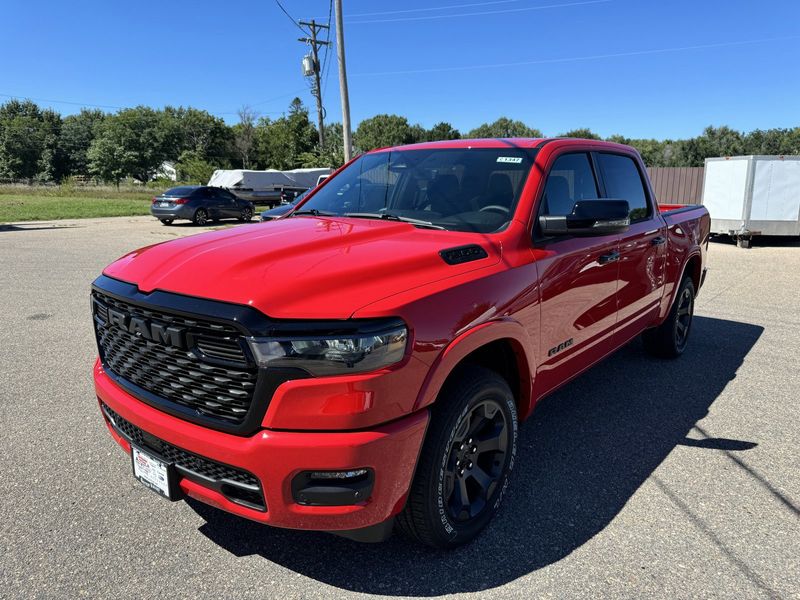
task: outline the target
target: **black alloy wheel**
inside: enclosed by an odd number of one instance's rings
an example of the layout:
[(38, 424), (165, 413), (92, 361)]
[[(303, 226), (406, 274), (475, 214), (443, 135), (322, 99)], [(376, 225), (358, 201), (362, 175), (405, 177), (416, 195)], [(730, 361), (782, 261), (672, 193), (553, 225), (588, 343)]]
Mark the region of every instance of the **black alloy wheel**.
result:
[(518, 431), (516, 401), (507, 381), (498, 373), (477, 365), (467, 365), (452, 373), (431, 410), (428, 429), (404, 510), (396, 517), (396, 525), (401, 532), (415, 541), (438, 548), (453, 548), (471, 541), (485, 528), (499, 509), (508, 487), (516, 456)]
[(675, 344), (681, 353), (684, 350), (688, 341), (693, 316), (694, 300), (694, 296), (691, 288), (684, 287), (678, 299), (675, 323)]
[(444, 496), (449, 515), (454, 521), (465, 522), (478, 516), (487, 506), (487, 502), (492, 496), (502, 475), (509, 442), (508, 432), (510, 427), (508, 420), (497, 400), (489, 399), (475, 406), (461, 421), (458, 425), (447, 462), (444, 480)]
[(252, 209), (248, 207), (247, 207), (242, 210), (240, 218), (241, 221), (246, 222), (250, 221), (252, 219), (253, 213)]
[(687, 276), (682, 281), (669, 313), (664, 321), (659, 326), (646, 330), (643, 334), (643, 338), (645, 349), (655, 356), (663, 358), (678, 358), (687, 347), (693, 319), (695, 288), (691, 277)]

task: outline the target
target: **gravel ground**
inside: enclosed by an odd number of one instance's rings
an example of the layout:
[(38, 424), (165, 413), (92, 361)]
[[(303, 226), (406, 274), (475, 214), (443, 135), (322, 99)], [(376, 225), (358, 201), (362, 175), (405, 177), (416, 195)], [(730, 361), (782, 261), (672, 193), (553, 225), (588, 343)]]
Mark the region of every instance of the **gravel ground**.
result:
[(342, 598), (368, 595), (423, 597), (450, 595), (508, 598), (549, 597), (765, 597), (800, 598), (800, 412), (797, 402), (800, 364), (800, 243), (772, 242), (746, 251), (721, 242), (710, 245), (710, 273), (697, 305), (697, 316), (688, 353), (677, 361), (663, 362), (645, 356), (638, 340), (542, 403), (522, 429), (518, 469), (505, 505), (492, 526), (475, 543), (451, 553), (430, 552), (395, 538), (381, 545), (361, 545), (325, 534), (277, 530), (253, 524), (196, 503), (166, 503), (132, 479), (129, 460), (107, 434), (97, 409), (89, 372), (95, 352), (88, 307), (88, 286), (104, 265), (129, 249), (199, 231), (192, 226), (163, 227), (149, 218), (132, 217), (0, 227), (0, 475), (0, 597), (225, 597)]

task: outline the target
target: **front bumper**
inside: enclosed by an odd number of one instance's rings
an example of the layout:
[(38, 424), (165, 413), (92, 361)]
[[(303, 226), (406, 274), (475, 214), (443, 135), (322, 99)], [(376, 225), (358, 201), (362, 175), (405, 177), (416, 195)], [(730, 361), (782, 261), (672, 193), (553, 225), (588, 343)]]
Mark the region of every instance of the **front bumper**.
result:
[[(279, 527), (328, 531), (345, 531), (361, 529), (384, 522), (402, 509), (414, 471), (428, 421), (428, 412), (423, 410), (388, 424), (364, 430), (340, 432), (311, 432), (262, 430), (247, 438), (208, 429), (169, 415), (139, 401), (117, 385), (106, 373), (98, 360), (93, 371), (97, 398), (120, 416), (144, 431), (176, 447), (211, 460), (252, 473), (260, 482), (267, 510), (257, 510), (233, 501), (220, 492), (187, 477), (178, 477), (178, 484), (183, 494), (226, 511), (263, 523)], [(359, 503), (345, 506), (307, 506), (296, 503), (293, 498), (291, 484), (296, 475), (306, 470), (335, 471), (369, 467), (374, 470), (374, 485), (370, 497)], [(104, 412), (110, 432), (124, 450), (130, 454), (130, 443), (113, 428)]]

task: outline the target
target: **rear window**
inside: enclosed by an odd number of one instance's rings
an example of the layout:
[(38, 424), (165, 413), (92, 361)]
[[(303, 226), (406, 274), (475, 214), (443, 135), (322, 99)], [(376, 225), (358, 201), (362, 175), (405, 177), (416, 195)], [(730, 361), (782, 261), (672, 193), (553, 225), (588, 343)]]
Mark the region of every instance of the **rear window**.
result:
[(193, 186), (181, 186), (169, 189), (162, 195), (167, 196), (174, 196), (179, 197), (188, 196), (202, 188), (200, 188)]
[(597, 158), (601, 168), (606, 189), (606, 196), (610, 198), (627, 200), (630, 208), (630, 220), (635, 221), (649, 217), (649, 210), (641, 176), (635, 163), (630, 157), (612, 154), (600, 153)]

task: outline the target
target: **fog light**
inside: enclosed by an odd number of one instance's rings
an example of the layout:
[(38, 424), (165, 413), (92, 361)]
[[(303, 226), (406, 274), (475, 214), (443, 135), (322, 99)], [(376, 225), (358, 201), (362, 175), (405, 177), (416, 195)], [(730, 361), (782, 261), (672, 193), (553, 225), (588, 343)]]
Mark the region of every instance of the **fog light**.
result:
[(359, 504), (366, 501), (372, 492), (375, 476), (373, 470), (368, 468), (358, 468), (341, 471), (306, 471), (298, 474), (292, 481), (292, 491), (294, 500), (299, 504), (309, 506), (342, 506)]
[(368, 474), (368, 469), (355, 469), (357, 470), (343, 471), (324, 471), (312, 472), (308, 475), (311, 479), (324, 480), (343, 480), (356, 478)]

